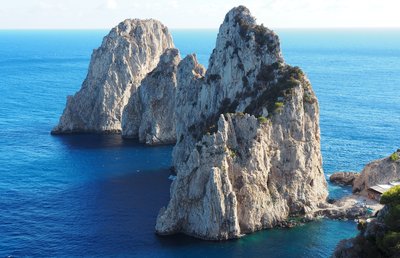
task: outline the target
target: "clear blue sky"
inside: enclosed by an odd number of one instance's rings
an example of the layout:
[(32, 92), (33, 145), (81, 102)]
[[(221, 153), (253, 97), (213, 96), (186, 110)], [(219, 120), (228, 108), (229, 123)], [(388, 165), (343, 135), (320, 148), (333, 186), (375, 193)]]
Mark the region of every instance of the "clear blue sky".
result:
[(122, 0), (2, 0), (0, 4), (0, 29), (78, 29), (95, 28), (108, 29), (114, 26), (126, 18), (154, 18), (161, 21), (170, 28), (218, 28), (226, 12), (236, 5), (245, 4), (257, 18), (260, 23), (272, 28), (293, 28), (360, 27), (400, 27), (400, 0), (249, 0), (245, 1), (227, 0)]

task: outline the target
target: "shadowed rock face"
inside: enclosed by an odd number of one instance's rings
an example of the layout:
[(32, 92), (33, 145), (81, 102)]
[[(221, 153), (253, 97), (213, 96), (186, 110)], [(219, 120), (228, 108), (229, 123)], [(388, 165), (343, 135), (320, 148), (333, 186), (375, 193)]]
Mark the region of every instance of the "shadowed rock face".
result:
[(171, 36), (166, 27), (156, 20), (142, 20), (135, 19), (131, 20), (126, 20), (111, 30), (109, 34), (104, 38), (101, 46), (93, 52), (87, 76), (80, 90), (73, 96), (68, 96), (66, 107), (61, 117), (58, 125), (53, 129), (52, 133), (97, 132), (120, 132), (122, 112), (132, 93), (136, 92), (137, 88), (144, 77), (155, 68), (158, 63), (160, 57), (166, 49), (174, 47)]
[(272, 31), (257, 24), (247, 8), (241, 6), (231, 10), (226, 16), (220, 28), (215, 48), (210, 58), (208, 71), (204, 72), (204, 68), (198, 64), (195, 55), (189, 55), (178, 65), (176, 104), (175, 108), (177, 143), (173, 152), (173, 161), (178, 175), (171, 187), (171, 199), (167, 207), (161, 210), (157, 220), (156, 231), (160, 234), (172, 234), (180, 232), (200, 238), (212, 240), (221, 240), (239, 237), (243, 234), (266, 228), (274, 227), (291, 216), (309, 216), (326, 200), (327, 194), (326, 183), (323, 172), (320, 148), (319, 109), (317, 100), (309, 82), (301, 70), (284, 63), (281, 55), (278, 36)]
[[(393, 181), (400, 181), (400, 159), (394, 160), (390, 156), (383, 159), (376, 160), (366, 165), (362, 172), (361, 171), (360, 176), (355, 179), (353, 185), (353, 192), (360, 193), (361, 195), (368, 196), (367, 189), (378, 184), (387, 184)], [(396, 158), (396, 156), (400, 155), (400, 151), (398, 151), (393, 154)]]
[(175, 120), (175, 102), (176, 86), (177, 82), (176, 77), (177, 68), (180, 61), (179, 51), (176, 49), (167, 49), (164, 54), (160, 57), (160, 61), (156, 68), (145, 77), (137, 91), (133, 93), (123, 113), (122, 124), (122, 135), (125, 137), (139, 138), (139, 141), (150, 145), (174, 143), (176, 141)]

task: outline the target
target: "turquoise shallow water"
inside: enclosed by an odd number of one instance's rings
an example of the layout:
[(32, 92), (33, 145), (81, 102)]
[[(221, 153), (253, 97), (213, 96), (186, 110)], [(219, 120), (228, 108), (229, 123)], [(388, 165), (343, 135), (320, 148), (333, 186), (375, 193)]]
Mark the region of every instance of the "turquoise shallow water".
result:
[[(159, 208), (167, 204), (170, 184), (168, 178), (172, 146), (147, 147), (132, 141), (123, 141), (117, 136), (82, 135), (54, 137), (48, 133), (57, 122), (65, 104), (66, 95), (76, 92), (86, 74), (92, 49), (98, 46), (107, 31), (0, 31), (0, 250), (0, 256), (84, 256), (203, 257), (229, 256), (240, 257), (328, 257), (339, 240), (356, 235), (355, 223), (325, 220), (314, 222), (297, 228), (268, 230), (250, 235), (242, 239), (220, 243), (199, 241), (185, 236), (158, 237), (153, 234), (154, 224)], [(309, 77), (320, 101), (322, 144), (325, 174), (340, 170), (359, 171), (368, 161), (388, 155), (400, 146), (398, 134), (400, 126), (400, 97), (398, 93), (400, 82), (400, 30), (280, 30), (280, 34), (284, 57), (288, 63), (301, 66)], [(215, 43), (216, 30), (195, 31), (175, 30), (173, 34), (176, 45), (183, 55), (196, 52), (201, 63), (207, 64), (208, 57)], [(350, 190), (330, 185), (331, 197), (339, 197)]]

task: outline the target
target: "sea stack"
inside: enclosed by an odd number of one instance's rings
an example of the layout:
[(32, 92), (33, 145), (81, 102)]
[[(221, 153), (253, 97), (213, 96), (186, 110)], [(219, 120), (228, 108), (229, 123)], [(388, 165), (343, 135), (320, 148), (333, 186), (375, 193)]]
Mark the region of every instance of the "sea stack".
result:
[(81, 132), (110, 133), (121, 131), (121, 122), (123, 109), (127, 103), (132, 93), (136, 91), (142, 80), (147, 74), (155, 68), (159, 61), (160, 56), (164, 53), (166, 49), (174, 47), (171, 35), (166, 27), (158, 21), (151, 19), (147, 20), (127, 19), (111, 30), (104, 39), (100, 47), (93, 51), (87, 76), (82, 85), (81, 89), (73, 96), (68, 96), (67, 103), (58, 125), (52, 130), (52, 134), (57, 134)]
[(173, 162), (178, 175), (171, 185), (171, 198), (167, 207), (161, 210), (157, 219), (156, 232), (161, 235), (182, 233), (208, 240), (223, 240), (240, 237), (244, 234), (276, 226), (292, 216), (310, 216), (327, 198), (326, 180), (323, 173), (320, 146), (319, 111), (318, 102), (310, 83), (301, 69), (287, 65), (282, 58), (278, 36), (272, 31), (257, 23), (246, 7), (239, 6), (228, 13), (220, 27), (215, 48), (210, 58), (207, 72), (197, 61), (195, 55), (189, 55), (179, 64), (177, 74), (177, 90), (175, 103), (176, 129), (177, 143), (173, 151)]

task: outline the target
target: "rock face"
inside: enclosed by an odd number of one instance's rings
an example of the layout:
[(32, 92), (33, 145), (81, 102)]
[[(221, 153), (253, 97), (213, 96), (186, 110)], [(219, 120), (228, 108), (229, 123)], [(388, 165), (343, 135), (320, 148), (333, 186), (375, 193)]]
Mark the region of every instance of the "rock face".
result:
[(146, 74), (153, 70), (158, 63), (160, 57), (166, 49), (174, 47), (171, 36), (166, 27), (156, 20), (135, 20), (126, 20), (111, 30), (109, 34), (104, 38), (101, 46), (93, 52), (87, 76), (82, 85), (81, 89), (73, 96), (68, 96), (66, 107), (61, 117), (58, 125), (53, 129), (52, 133), (97, 132), (121, 132), (121, 118), (123, 109), (131, 95), (135, 91)]
[(337, 173), (333, 173), (330, 177), (329, 180), (333, 183), (345, 185), (350, 185), (352, 186), (354, 181), (359, 175), (359, 173), (351, 172), (335, 172)]
[(366, 165), (358, 178), (356, 178), (353, 184), (353, 192), (360, 193), (361, 195), (368, 196), (367, 189), (377, 184), (387, 184), (393, 181), (400, 181), (400, 160), (397, 155), (400, 155), (400, 151), (397, 151), (390, 156), (380, 160), (376, 160)]
[(171, 199), (167, 207), (161, 210), (157, 220), (156, 232), (160, 234), (172, 234), (180, 232), (204, 239), (221, 240), (239, 237), (243, 234), (278, 225), (292, 216), (306, 216), (311, 214), (326, 200), (327, 194), (326, 183), (323, 172), (320, 148), (319, 109), (317, 100), (309, 82), (301, 70), (284, 63), (281, 55), (278, 36), (272, 31), (257, 24), (247, 8), (241, 6), (230, 10), (220, 28), (215, 48), (210, 58), (208, 69), (204, 75), (204, 69), (197, 61), (194, 55), (188, 56), (178, 65), (176, 105), (175, 109), (177, 142), (173, 152), (173, 162), (178, 175), (171, 187)]
[(127, 105), (124, 110), (122, 120), (122, 136), (129, 137), (139, 138), (139, 141), (144, 142), (151, 145), (156, 144), (166, 144), (176, 142), (175, 117), (175, 98), (177, 81), (176, 76), (177, 68), (180, 61), (179, 51), (176, 49), (167, 49), (165, 53), (160, 57), (160, 61), (156, 68), (145, 77), (137, 91), (133, 93)]

